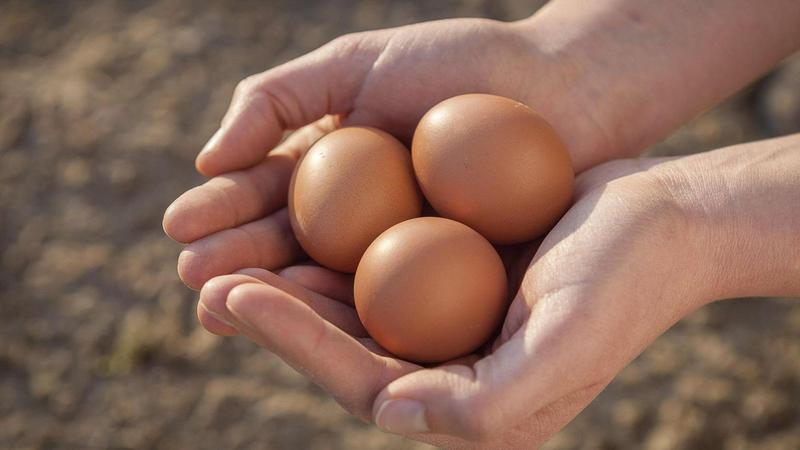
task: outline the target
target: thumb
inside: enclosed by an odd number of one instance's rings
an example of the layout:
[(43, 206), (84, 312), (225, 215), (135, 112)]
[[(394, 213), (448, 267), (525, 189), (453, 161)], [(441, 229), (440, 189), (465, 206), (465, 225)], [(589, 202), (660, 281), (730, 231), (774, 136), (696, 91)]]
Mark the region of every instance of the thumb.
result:
[[(497, 370), (505, 364), (497, 359), (503, 357), (498, 352), (477, 362), (472, 366), (455, 364), (420, 370), (398, 378), (385, 387), (377, 396), (373, 405), (373, 418), (377, 426), (386, 431), (403, 435), (429, 434), (453, 436), (470, 441), (482, 441), (508, 425), (509, 415), (515, 402), (522, 396), (528, 397), (526, 392), (516, 392), (516, 388), (509, 383), (519, 372), (518, 368), (506, 367), (505, 374)], [(526, 408), (532, 406), (525, 400)], [(497, 351), (504, 352), (504, 346)]]
[(471, 365), (455, 364), (420, 370), (403, 376), (388, 384), (378, 395), (373, 404), (373, 419), (378, 427), (390, 432), (405, 435), (424, 433), (449, 435), (469, 441), (485, 441), (538, 414), (545, 413), (542, 417), (552, 416), (557, 405), (558, 417), (547, 418), (547, 422), (559, 423), (577, 413), (582, 405), (599, 392), (613, 376), (617, 362), (608, 357), (606, 350), (615, 348), (604, 337), (603, 324), (597, 323), (597, 315), (560, 298), (555, 301), (538, 301), (524, 324), (503, 344), (491, 354)]
[(351, 109), (353, 102), (373, 62), (379, 55), (382, 45), (377, 34), (362, 33), (342, 36), (318, 49), (299, 58), (262, 73), (250, 76), (239, 83), (235, 90), (231, 104), (219, 128), (196, 158), (197, 170), (208, 177), (231, 171), (249, 167), (262, 161), (268, 152), (279, 143), (285, 131), (298, 128), (329, 114), (345, 114)]

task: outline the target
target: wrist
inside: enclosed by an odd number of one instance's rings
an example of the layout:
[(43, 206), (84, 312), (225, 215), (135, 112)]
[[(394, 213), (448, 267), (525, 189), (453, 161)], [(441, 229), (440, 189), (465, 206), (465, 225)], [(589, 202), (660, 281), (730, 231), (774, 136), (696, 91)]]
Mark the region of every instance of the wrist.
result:
[(646, 242), (646, 251), (639, 252), (636, 266), (642, 269), (637, 278), (637, 292), (645, 298), (655, 299), (654, 308), (663, 308), (666, 327), (715, 298), (717, 283), (709, 272), (705, 256), (706, 235), (698, 225), (698, 218), (692, 214), (667, 180), (677, 172), (669, 166), (673, 165), (673, 158), (650, 158), (639, 160), (641, 172), (613, 181), (609, 185), (611, 195), (615, 194), (613, 184), (620, 183), (622, 192), (630, 192), (632, 195), (613, 195), (626, 205), (625, 216), (615, 220), (630, 220), (630, 216), (637, 217), (634, 228), (626, 232), (629, 240)]
[[(765, 5), (744, 0), (717, 0), (699, 3), (692, 0), (678, 0), (670, 2), (641, 2), (625, 0), (596, 2), (561, 0), (547, 5), (531, 17), (515, 24), (526, 35), (530, 45), (562, 80), (561, 88), (549, 94), (566, 115), (567, 131), (593, 129), (595, 135), (574, 150), (586, 161), (586, 167), (611, 159), (634, 156), (664, 137), (679, 126), (761, 76), (800, 45), (800, 32), (796, 22), (800, 9), (796, 0), (771, 0)], [(573, 122), (586, 122), (589, 126), (572, 127)], [(569, 98), (568, 105), (562, 105), (564, 97)]]
[(668, 189), (693, 236), (691, 244), (698, 259), (704, 285), (703, 296), (706, 302), (726, 298), (757, 296), (800, 296), (800, 211), (797, 207), (800, 196), (800, 134), (782, 138), (734, 146), (710, 152), (677, 159), (658, 167), (661, 181)]

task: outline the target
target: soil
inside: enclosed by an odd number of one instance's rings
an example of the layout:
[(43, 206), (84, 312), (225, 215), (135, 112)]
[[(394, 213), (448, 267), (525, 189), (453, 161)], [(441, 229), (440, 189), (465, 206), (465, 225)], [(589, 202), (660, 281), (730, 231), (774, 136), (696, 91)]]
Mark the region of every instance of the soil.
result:
[[(245, 339), (217, 339), (200, 329), (194, 318), (195, 293), (184, 287), (176, 276), (175, 263), (180, 247), (164, 236), (159, 225), (163, 211), (173, 198), (203, 179), (193, 171), (193, 157), (217, 125), (238, 80), (310, 50), (345, 32), (458, 16), (518, 19), (531, 13), (531, 2), (474, 0), (425, 2), (287, 1), (237, 1), (200, 3), (181, 0), (86, 2), (36, 2), (0, 1), (0, 448), (137, 448), (412, 449), (426, 446), (383, 433), (346, 415), (327, 394)], [(694, 313), (665, 334), (625, 370), (591, 406), (546, 446), (550, 449), (646, 448), (651, 449), (800, 449), (800, 302), (784, 299), (745, 299), (715, 304)], [(800, 59), (795, 58), (739, 95), (682, 128), (650, 152), (661, 154), (686, 154), (800, 129)]]

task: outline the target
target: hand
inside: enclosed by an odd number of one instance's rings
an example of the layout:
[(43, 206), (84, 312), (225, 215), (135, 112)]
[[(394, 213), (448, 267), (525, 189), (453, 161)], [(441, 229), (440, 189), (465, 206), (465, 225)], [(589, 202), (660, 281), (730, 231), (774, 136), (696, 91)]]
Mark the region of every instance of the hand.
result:
[[(708, 211), (696, 197), (688, 215), (684, 199), (675, 199), (668, 168), (636, 173), (638, 163), (629, 161), (600, 167), (580, 176), (579, 201), (538, 250), (515, 298), (501, 334), (490, 355), (475, 355), (439, 368), (425, 369), (390, 357), (367, 338), (349, 305), (348, 279), (316, 267), (294, 267), (282, 271), (283, 279), (259, 269), (219, 278), (205, 287), (198, 313), (205, 327), (220, 334), (247, 334), (332, 392), (343, 405), (360, 417), (374, 419), (382, 428), (441, 445), (530, 446), (546, 438), (576, 414), (648, 341), (688, 311), (720, 293), (749, 292), (723, 289), (735, 276), (709, 273), (707, 268), (727, 265), (724, 241), (709, 240), (708, 227), (689, 226)], [(221, 127), (198, 158), (198, 170), (215, 178), (178, 199), (165, 214), (165, 231), (180, 242), (193, 242), (180, 256), (179, 271), (186, 284), (196, 288), (214, 276), (245, 267), (281, 268), (303, 257), (290, 233), (284, 207), (289, 176), (295, 161), (312, 140), (341, 123), (380, 126), (406, 139), (423, 110), (442, 98), (468, 91), (491, 92), (520, 99), (541, 111), (566, 138), (577, 172), (618, 154), (630, 154), (754, 76), (780, 58), (791, 46), (762, 46), (772, 51), (754, 63), (718, 84), (697, 61), (708, 61), (717, 73), (731, 58), (694, 58), (661, 52), (658, 43), (670, 42), (659, 27), (637, 26), (636, 31), (656, 30), (647, 43), (639, 41), (637, 58), (619, 48), (619, 33), (598, 34), (578, 25), (545, 45), (518, 33), (522, 26), (485, 21), (446, 21), (348, 36), (298, 60), (247, 80), (238, 90)], [(792, 272), (783, 285), (796, 289), (798, 265), (772, 264), (767, 280)], [(328, 113), (334, 113), (300, 132), (265, 156), (285, 130), (306, 124)], [(671, 92), (687, 86), (705, 95), (671, 96), (665, 104), (650, 99), (651, 92)], [(625, 77), (595, 69), (621, 66), (636, 59), (645, 72), (628, 71)], [(565, 29), (557, 8), (551, 7), (550, 31)], [(690, 29), (717, 32), (725, 21)], [(695, 71), (671, 70), (675, 59)], [(617, 16), (634, 20), (642, 14), (629, 11)], [(790, 15), (777, 13), (782, 25), (791, 24)], [(664, 282), (647, 267), (680, 283)], [(758, 35), (781, 42), (778, 32)], [(464, 48), (476, 49), (481, 59), (465, 54)], [(675, 254), (688, 263), (669, 264)], [(583, 50), (567, 51), (587, 40)]]
[(470, 355), (434, 368), (424, 368), (390, 356), (367, 337), (352, 307), (352, 278), (314, 266), (294, 266), (283, 270), (279, 276), (258, 268), (212, 279), (202, 290), (198, 312), (201, 322), (211, 332), (227, 335), (243, 333), (328, 390), (349, 412), (386, 430), (444, 447), (531, 448), (541, 444), (585, 407), (628, 362), (671, 325), (691, 311), (715, 299), (754, 295), (800, 296), (800, 265), (796, 264), (800, 238), (800, 210), (789, 208), (800, 195), (800, 135), (737, 146), (691, 157), (621, 160), (599, 166), (578, 176), (575, 204), (537, 248), (504, 249), (511, 276), (524, 274), (499, 336), (486, 354)]
[[(247, 267), (275, 268), (286, 266), (303, 257), (289, 229), (285, 207), (288, 182), (296, 160), (314, 140), (339, 125), (371, 125), (388, 131), (408, 141), (418, 120), (430, 106), (450, 96), (470, 92), (494, 93), (521, 100), (539, 110), (567, 139), (577, 171), (603, 158), (591, 152), (606, 142), (591, 114), (592, 105), (567, 70), (574, 64), (564, 57), (557, 61), (542, 54), (519, 23), (510, 24), (486, 20), (457, 19), (344, 36), (303, 57), (247, 79), (239, 85), (221, 127), (197, 159), (197, 168), (214, 179), (185, 193), (170, 206), (164, 217), (164, 231), (178, 241), (190, 244), (180, 256), (178, 266), (180, 276), (187, 285), (198, 290), (209, 278)], [(299, 127), (316, 120), (312, 125), (300, 129), (282, 144), (277, 145), (286, 129)]]
[(349, 412), (386, 430), (445, 447), (530, 448), (544, 441), (587, 405), (628, 361), (683, 315), (703, 303), (705, 293), (689, 291), (687, 287), (702, 285), (704, 275), (696, 239), (664, 181), (669, 175), (670, 159), (623, 160), (600, 166), (577, 177), (576, 203), (536, 251), (535, 246), (503, 249), (514, 280), (525, 274), (506, 318), (501, 333), (488, 354), (471, 355), (435, 368), (424, 368), (390, 356), (367, 337), (352, 306), (352, 278), (313, 266), (295, 266), (283, 270), (279, 276), (265, 270), (251, 269), (210, 280), (202, 290), (198, 314), (207, 330), (222, 335), (244, 334), (275, 354), (330, 392)]

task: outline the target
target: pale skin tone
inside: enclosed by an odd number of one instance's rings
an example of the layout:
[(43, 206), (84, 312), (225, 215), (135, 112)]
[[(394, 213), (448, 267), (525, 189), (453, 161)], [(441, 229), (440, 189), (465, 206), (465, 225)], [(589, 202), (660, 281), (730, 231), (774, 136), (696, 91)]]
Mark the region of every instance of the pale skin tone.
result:
[[(531, 448), (545, 441), (583, 409), (633, 357), (680, 318), (711, 301), (738, 296), (799, 296), (800, 287), (800, 135), (742, 145), (682, 158), (626, 159), (765, 72), (800, 45), (800, 4), (793, 0), (754, 2), (739, 0), (644, 2), (636, 0), (589, 2), (563, 0), (552, 3), (531, 18), (513, 24), (462, 18), (345, 36), (304, 57), (252, 77), (240, 85), (217, 134), (198, 157), (197, 168), (212, 180), (183, 194), (167, 211), (163, 225), (170, 236), (189, 245), (179, 258), (178, 272), (189, 287), (202, 289), (197, 313), (205, 329), (224, 336), (243, 334), (277, 355), (330, 392), (345, 409), (385, 430), (444, 447)], [(467, 92), (495, 93), (520, 100), (540, 111), (564, 137), (577, 171), (575, 204), (543, 241), (506, 250), (516, 291), (500, 335), (489, 351), (428, 369), (391, 357), (367, 337), (352, 307), (352, 278), (307, 264), (288, 226), (285, 207), (288, 180), (295, 161), (316, 138), (342, 124), (372, 124), (407, 140), (424, 111), (441, 99)], [(278, 146), (285, 128), (301, 129)]]

